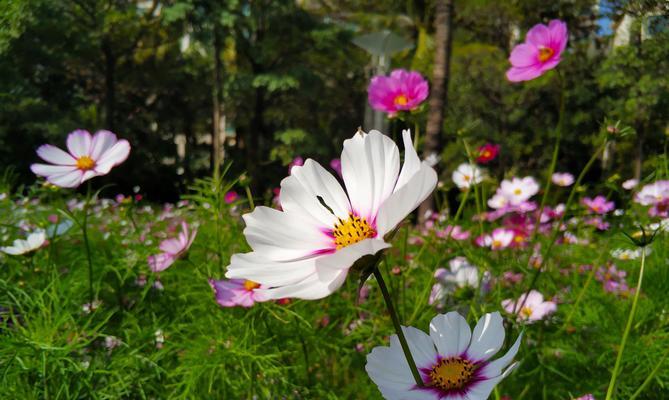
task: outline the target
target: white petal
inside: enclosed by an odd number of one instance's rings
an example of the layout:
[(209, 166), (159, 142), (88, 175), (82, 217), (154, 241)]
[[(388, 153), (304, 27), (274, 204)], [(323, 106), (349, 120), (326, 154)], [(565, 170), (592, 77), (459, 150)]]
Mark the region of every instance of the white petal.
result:
[(62, 175), (77, 170), (76, 166), (59, 165), (37, 164), (31, 164), (31, 171), (37, 175), (41, 176)]
[[(336, 178), (315, 161), (308, 159), (303, 166), (295, 166), (291, 171), (291, 175), (281, 182), (280, 198), (282, 209), (287, 212), (294, 212), (310, 216), (325, 226), (333, 227), (338, 218), (347, 219), (351, 208), (348, 198)], [(317, 197), (321, 197), (327, 206), (331, 208), (335, 215), (321, 204)]]
[(481, 372), (484, 376), (489, 378), (497, 376), (501, 374), (503, 369), (512, 362), (518, 351), (520, 346), (523, 334), (522, 335), (522, 331), (512, 346), (507, 352), (504, 356), (491, 362), (485, 366)]
[(471, 339), (471, 330), (465, 318), (456, 312), (451, 312), (435, 316), (430, 323), (430, 335), (437, 348), (439, 354), (444, 357), (458, 356), (462, 354), (466, 351)]
[(276, 261), (289, 261), (313, 256), (334, 249), (334, 239), (326, 234), (324, 229), (313, 224), (313, 220), (299, 214), (283, 212), (260, 205), (252, 212), (243, 216), (246, 226), (244, 233), (251, 248), (266, 258)]
[(65, 188), (73, 188), (78, 186), (82, 183), (83, 172), (77, 169), (71, 172), (63, 174), (57, 175), (48, 176), (47, 181), (57, 186)]
[(48, 162), (53, 164), (62, 165), (69, 165), (73, 166), (76, 165), (76, 160), (71, 155), (64, 151), (54, 146), (46, 144), (39, 147), (36, 151), (39, 157)]
[(270, 289), (257, 289), (255, 291), (269, 299), (298, 298), (308, 300), (313, 300), (322, 298), (331, 294), (341, 286), (345, 280), (347, 274), (347, 270), (333, 271), (330, 282), (322, 282), (322, 276), (314, 274), (299, 282), (292, 285), (288, 285)]
[(382, 250), (391, 247), (391, 245), (379, 239), (366, 239), (359, 242), (342, 248), (331, 254), (320, 257), (317, 259), (316, 264), (317, 269), (333, 269), (338, 270), (350, 268), (356, 261), (366, 255), (373, 255)]
[(315, 258), (306, 259), (297, 261), (281, 262), (272, 261), (255, 252), (239, 254), (233, 255), (225, 275), (228, 278), (237, 278), (250, 280), (266, 286), (273, 287), (296, 284), (310, 276), (315, 274)]
[(92, 139), (90, 133), (84, 130), (75, 130), (68, 135), (66, 143), (69, 151), (76, 159), (83, 156), (90, 156), (91, 144)]
[(94, 160), (100, 160), (103, 153), (110, 149), (113, 145), (117, 143), (117, 138), (115, 134), (109, 131), (105, 130), (100, 130), (93, 135), (91, 146), (91, 152), (90, 157)]
[(367, 356), (367, 361), (365, 369), (372, 380), (379, 388), (385, 399), (398, 399), (396, 400), (435, 398), (435, 397), (427, 397), (422, 392), (410, 390), (416, 385), (403, 352), (400, 347), (391, 345), (391, 347), (380, 346), (373, 349)]
[(341, 157), (343, 179), (354, 211), (369, 221), (373, 221), (379, 208), (393, 191), (399, 172), (399, 150), (391, 139), (377, 131), (372, 131), (368, 134), (362, 135), (356, 133), (353, 138), (344, 141), (344, 147)]
[(41, 230), (31, 233), (27, 238), (27, 242), (30, 249), (36, 249), (43, 245), (46, 240), (46, 235), (45, 231)]
[(472, 340), (467, 353), (467, 357), (473, 361), (487, 360), (499, 351), (504, 341), (505, 333), (501, 316), (499, 312), (495, 312), (486, 314), (480, 318), (472, 334)]
[[(402, 327), (404, 333), (410, 349), (413, 358), (416, 364), (417, 368), (429, 368), (437, 362), (437, 352), (433, 342), (429, 335), (421, 330), (410, 326), (408, 327)], [(399, 346), (401, 350), (401, 345), (396, 334), (391, 337), (391, 346)]]
[(101, 154), (100, 159), (96, 161), (95, 170), (100, 174), (106, 174), (115, 166), (119, 165), (127, 159), (130, 151), (130, 143), (126, 140), (120, 140), (110, 148)]
[(398, 190), (406, 184), (407, 184), (414, 174), (418, 172), (421, 166), (420, 160), (413, 145), (410, 130), (403, 130), (402, 134), (404, 146), (404, 158), (402, 168), (395, 186), (394, 191)]
[(518, 363), (515, 363), (507, 369), (503, 374), (490, 379), (485, 380), (477, 382), (471, 386), (467, 390), (467, 399), (472, 400), (485, 400), (489, 398), (490, 394), (496, 385), (503, 379), (508, 376)]
[(376, 222), (378, 235), (382, 237), (392, 230), (408, 215), (419, 206), (421, 202), (425, 200), (434, 189), (437, 182), (437, 175), (435, 171), (425, 163), (422, 163), (419, 172), (413, 175), (409, 181), (402, 188), (395, 192), (384, 202), (379, 211)]

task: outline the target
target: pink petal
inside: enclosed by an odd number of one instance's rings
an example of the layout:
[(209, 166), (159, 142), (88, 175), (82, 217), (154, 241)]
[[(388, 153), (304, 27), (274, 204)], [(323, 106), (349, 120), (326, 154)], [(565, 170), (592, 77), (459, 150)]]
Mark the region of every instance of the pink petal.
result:
[(45, 161), (53, 164), (62, 165), (76, 165), (76, 160), (71, 155), (60, 149), (54, 146), (46, 144), (39, 147), (36, 151), (39, 157)]
[(529, 67), (519, 68), (513, 67), (508, 70), (506, 74), (507, 79), (512, 82), (528, 81), (536, 78), (542, 75), (544, 73), (541, 69), (534, 66)]
[(567, 25), (563, 21), (557, 20), (552, 20), (549, 24), (548, 28), (550, 32), (551, 42), (551, 47), (558, 55), (563, 52), (566, 47), (568, 40), (568, 32)]
[(67, 140), (67, 146), (70, 153), (76, 158), (84, 156), (90, 156), (91, 144), (92, 139), (90, 133), (85, 130), (75, 130), (68, 135)]
[(30, 168), (35, 175), (43, 176), (47, 177), (53, 175), (63, 175), (77, 170), (76, 166), (59, 165), (37, 164), (32, 164)]
[(168, 239), (163, 241), (162, 241), (159, 247), (161, 251), (162, 251), (171, 255), (176, 255), (180, 253), (183, 249), (183, 245), (182, 244), (179, 240), (175, 239)]
[(104, 130), (100, 130), (93, 136), (90, 155), (93, 160), (100, 160), (102, 154), (111, 148), (117, 142), (117, 138), (115, 134), (109, 131)]
[(509, 60), (513, 67), (521, 68), (524, 67), (529, 67), (539, 63), (538, 56), (538, 49), (534, 46), (526, 44), (522, 44), (515, 46), (509, 58)]
[(50, 176), (46, 179), (53, 185), (65, 188), (73, 188), (78, 186), (82, 183), (83, 172), (77, 169), (71, 172), (63, 174)]
[(126, 160), (130, 151), (130, 143), (126, 140), (120, 140), (108, 150), (102, 154), (99, 160), (97, 161), (95, 169), (99, 174), (106, 174), (115, 166), (120, 164)]
[(526, 36), (526, 43), (532, 44), (536, 47), (549, 47), (551, 40), (551, 36), (549, 28), (543, 24), (537, 24), (529, 30)]
[(175, 260), (171, 255), (164, 253), (160, 253), (160, 254), (149, 256), (147, 260), (151, 271), (156, 272), (160, 272), (165, 270), (173, 264)]

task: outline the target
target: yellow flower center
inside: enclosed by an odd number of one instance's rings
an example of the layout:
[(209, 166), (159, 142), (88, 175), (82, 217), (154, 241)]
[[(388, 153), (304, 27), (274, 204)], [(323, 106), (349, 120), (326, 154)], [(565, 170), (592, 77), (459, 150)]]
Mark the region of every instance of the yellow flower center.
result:
[(523, 317), (527, 319), (529, 319), (532, 314), (532, 308), (528, 306), (526, 306), (521, 309), (520, 314)]
[(261, 285), (253, 281), (247, 280), (246, 279), (244, 283), (244, 287), (247, 291), (251, 291), (259, 287)]
[(346, 221), (339, 218), (339, 222), (335, 224), (333, 231), (335, 245), (338, 250), (349, 245), (354, 244), (368, 238), (372, 238), (376, 236), (377, 232), (368, 223), (365, 218), (361, 218), (351, 213)]
[(502, 242), (499, 240), (493, 240), (492, 245), (492, 247), (502, 247)]
[(554, 52), (554, 50), (550, 48), (546, 47), (540, 47), (539, 50), (539, 55), (538, 57), (541, 62), (545, 62), (553, 56)]
[(468, 360), (457, 357), (452, 357), (441, 360), (431, 368), (429, 374), (431, 385), (447, 391), (457, 389), (462, 389), (471, 379), (475, 371), (475, 366)]
[(76, 164), (77, 168), (83, 171), (87, 171), (92, 169), (94, 168), (96, 163), (93, 159), (88, 156), (81, 156), (76, 160)]
[(464, 175), (463, 177), (466, 182), (470, 181), (471, 177), (468, 175)]
[(408, 97), (403, 94), (399, 94), (394, 100), (395, 105), (404, 106), (408, 104)]
[(518, 188), (514, 190), (514, 194), (518, 196), (522, 194), (522, 190)]
[(514, 241), (517, 243), (520, 243), (524, 241), (524, 236), (520, 235), (518, 235), (514, 237)]

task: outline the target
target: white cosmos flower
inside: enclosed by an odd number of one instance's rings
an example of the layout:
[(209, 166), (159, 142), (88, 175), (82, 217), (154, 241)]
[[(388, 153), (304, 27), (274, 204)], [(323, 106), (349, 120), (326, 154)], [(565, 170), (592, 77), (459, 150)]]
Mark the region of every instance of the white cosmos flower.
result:
[(38, 230), (29, 234), (25, 240), (21, 239), (17, 239), (13, 242), (12, 246), (4, 247), (0, 247), (0, 251), (12, 255), (20, 255), (28, 253), (38, 249), (45, 243), (46, 239), (46, 234), (44, 230)]
[(477, 184), (481, 182), (483, 178), (483, 174), (480, 168), (474, 165), (466, 163), (462, 163), (452, 174), (452, 178), (457, 187), (461, 189), (465, 189)]
[[(615, 249), (611, 251), (611, 255), (615, 258), (625, 261), (628, 260), (634, 260), (638, 259), (641, 255), (642, 250), (637, 248), (633, 250), (629, 249), (624, 249), (618, 248), (620, 249)], [(651, 249), (646, 247), (646, 255), (651, 254)]]
[(518, 205), (523, 202), (528, 200), (539, 191), (539, 186), (533, 177), (529, 177), (519, 178), (515, 177), (510, 180), (503, 180), (500, 185), (499, 193), (504, 196), (511, 205)]
[(341, 157), (342, 174), (346, 192), (332, 174), (310, 158), (301, 166), (294, 167), (290, 175), (281, 182), (280, 200), (282, 211), (266, 207), (256, 207), (254, 211), (243, 216), (246, 226), (244, 233), (252, 252), (233, 255), (225, 277), (254, 281), (270, 289), (259, 289), (270, 299), (293, 297), (305, 299), (318, 299), (329, 295), (342, 285), (351, 266), (360, 258), (390, 247), (383, 237), (390, 232), (432, 192), (437, 182), (436, 172), (428, 165), (420, 161), (412, 144), (410, 131), (403, 131), (404, 162), (400, 172), (399, 149), (391, 139), (375, 130), (367, 134), (360, 132), (344, 142), (344, 148)]
[(389, 347), (382, 346), (374, 348), (367, 358), (366, 370), (385, 398), (389, 400), (422, 399), (439, 400), (486, 400), (494, 387), (504, 378), (510, 374), (516, 363), (507, 368), (517, 353), (521, 342), (522, 333), (504, 356), (493, 361), (489, 361), (502, 347), (506, 335), (499, 312), (485, 314), (478, 322), (472, 333), (464, 317), (455, 312), (435, 316), (431, 321), (429, 336), (421, 330), (411, 327), (403, 327), (411, 352), (426, 387), (419, 388), (416, 384), (396, 334), (391, 336)]

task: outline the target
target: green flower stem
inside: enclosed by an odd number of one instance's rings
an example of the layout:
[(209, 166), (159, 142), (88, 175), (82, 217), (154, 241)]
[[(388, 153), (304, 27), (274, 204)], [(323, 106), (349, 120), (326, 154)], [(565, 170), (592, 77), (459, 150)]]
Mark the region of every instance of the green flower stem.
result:
[(93, 266), (90, 245), (89, 241), (87, 225), (88, 219), (89, 209), (91, 197), (91, 189), (89, 184), (88, 186), (85, 204), (84, 205), (84, 212), (83, 221), (81, 225), (87, 258), (88, 266), (89, 290), (89, 303), (90, 307), (93, 307), (94, 298), (93, 281)]
[(560, 99), (558, 121), (556, 129), (556, 138), (551, 161), (546, 179), (546, 185), (540, 205), (538, 217), (531, 237), (531, 241), (533, 244), (540, 225), (541, 217), (547, 201), (552, 181), (552, 176), (555, 171), (560, 147), (562, 134), (563, 130), (565, 109), (565, 96), (564, 79), (557, 69), (557, 71), (560, 84)]
[(618, 353), (605, 399), (606, 400), (611, 400), (614, 394), (616, 381), (620, 367), (624, 350), (634, 319), (640, 294), (644, 272), (646, 253), (646, 249), (642, 247), (641, 258), (639, 276), (631, 308), (628, 319), (619, 347)]
[(373, 273), (379, 285), (394, 326), (407, 361), (416, 383), (418, 387), (424, 387), (424, 384), (417, 368), (405, 337), (396, 311), (381, 272), (378, 267), (378, 264), (374, 268)]
[[(473, 186), (474, 190), (475, 198), (475, 202), (477, 213), (479, 225), (480, 235), (483, 235), (483, 222), (481, 218), (480, 219), (482, 209), (481, 202), (482, 199), (479, 198), (478, 184), (472, 184), (469, 186)], [(475, 166), (474, 159), (469, 147), (468, 143), (464, 137), (462, 137), (463, 146), (464, 146), (467, 157), (469, 161), (470, 165)]]
[[(605, 139), (597, 150), (593, 154), (580, 173), (570, 192), (566, 203), (565, 204), (565, 212), (562, 214), (553, 228), (552, 234), (546, 251), (542, 257), (540, 264), (536, 269), (531, 282), (527, 290), (520, 293), (528, 293), (535, 288), (546, 261), (548, 258), (556, 241), (563, 221), (575, 196), (577, 189), (580, 185), (586, 174), (590, 169), (600, 154), (606, 146), (608, 139)], [(516, 309), (521, 310), (524, 306), (527, 299), (526, 295), (520, 306)], [(531, 258), (531, 254), (528, 258), (528, 266)]]

